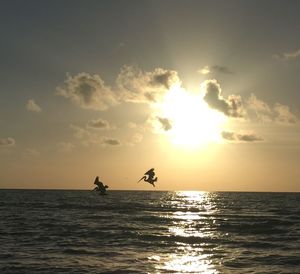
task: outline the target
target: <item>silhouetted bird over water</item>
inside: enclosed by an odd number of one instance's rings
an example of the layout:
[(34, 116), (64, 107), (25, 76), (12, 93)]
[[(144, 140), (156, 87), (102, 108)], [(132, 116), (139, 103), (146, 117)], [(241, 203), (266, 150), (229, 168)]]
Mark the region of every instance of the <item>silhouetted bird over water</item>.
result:
[(154, 168), (152, 168), (149, 170), (143, 175), (146, 175), (142, 177), (138, 182), (142, 181), (140, 180), (144, 180), (144, 181), (149, 183), (155, 187), (155, 184), (154, 183), (159, 179), (156, 177), (155, 176)]
[(94, 189), (94, 191), (99, 191), (101, 195), (106, 195), (106, 190), (108, 187), (109, 186), (105, 185), (100, 181), (99, 182), (99, 178), (98, 175), (95, 179), (94, 184), (97, 185)]

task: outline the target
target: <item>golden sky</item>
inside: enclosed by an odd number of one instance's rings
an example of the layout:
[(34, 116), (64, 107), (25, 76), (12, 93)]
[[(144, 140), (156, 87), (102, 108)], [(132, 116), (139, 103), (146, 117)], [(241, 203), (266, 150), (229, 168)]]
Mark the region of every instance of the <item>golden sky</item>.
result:
[(26, 3), (11, 4), (7, 1), (5, 11), (0, 20), (0, 28), (3, 34), (0, 91), (0, 188), (35, 188), (92, 189), (96, 175), (112, 189), (153, 190), (152, 186), (144, 182), (136, 183), (148, 169), (155, 168), (158, 179), (155, 190), (259, 191), (300, 191), (300, 153), (299, 98), (300, 39), (297, 33), (300, 19), (296, 12), (299, 3), (273, 1), (271, 11), (265, 12), (267, 3), (253, 1), (238, 3), (234, 1), (186, 1), (171, 1), (142, 3), (138, 1), (74, 2), (71, 10), (66, 4), (48, 1), (45, 6), (30, 1)]

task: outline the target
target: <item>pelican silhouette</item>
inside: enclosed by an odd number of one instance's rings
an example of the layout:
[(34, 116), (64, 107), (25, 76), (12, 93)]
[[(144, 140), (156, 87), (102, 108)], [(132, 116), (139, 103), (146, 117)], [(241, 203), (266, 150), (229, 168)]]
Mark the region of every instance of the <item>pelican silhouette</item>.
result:
[(147, 182), (155, 187), (155, 184), (154, 183), (159, 179), (156, 177), (155, 176), (154, 168), (151, 168), (151, 169), (147, 171), (144, 175), (138, 182), (142, 181), (140, 180), (145, 180), (143, 181)]
[(106, 194), (106, 190), (108, 187), (109, 186), (105, 185), (100, 181), (99, 182), (99, 178), (98, 175), (95, 179), (94, 184), (97, 185), (94, 189), (94, 191), (99, 191), (101, 195), (105, 195)]

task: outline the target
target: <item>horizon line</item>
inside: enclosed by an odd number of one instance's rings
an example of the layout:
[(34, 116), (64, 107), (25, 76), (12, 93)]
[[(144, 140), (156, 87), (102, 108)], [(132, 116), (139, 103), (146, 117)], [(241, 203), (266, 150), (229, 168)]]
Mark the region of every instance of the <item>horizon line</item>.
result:
[[(151, 189), (147, 190), (143, 189), (110, 189), (109, 192), (114, 191), (141, 191), (162, 192), (233, 192), (254, 193), (300, 193), (300, 191), (269, 191), (265, 190), (261, 191), (257, 190), (167, 190), (163, 189), (161, 190)], [(95, 191), (92, 189), (84, 189), (58, 188), (0, 188), (0, 192), (2, 190), (28, 190), (47, 191)]]

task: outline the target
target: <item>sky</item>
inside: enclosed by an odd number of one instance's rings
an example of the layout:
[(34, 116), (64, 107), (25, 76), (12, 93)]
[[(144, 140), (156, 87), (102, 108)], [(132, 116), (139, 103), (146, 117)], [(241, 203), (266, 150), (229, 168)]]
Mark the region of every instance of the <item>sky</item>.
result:
[(155, 190), (242, 191), (300, 191), (300, 76), (300, 32), (299, 1), (213, 1), (168, 1), (114, 1), (1, 1), (0, 20), (0, 188), (75, 189), (93, 189), (96, 175), (113, 190), (154, 190), (150, 184), (138, 181), (148, 169), (154, 168), (158, 179)]

